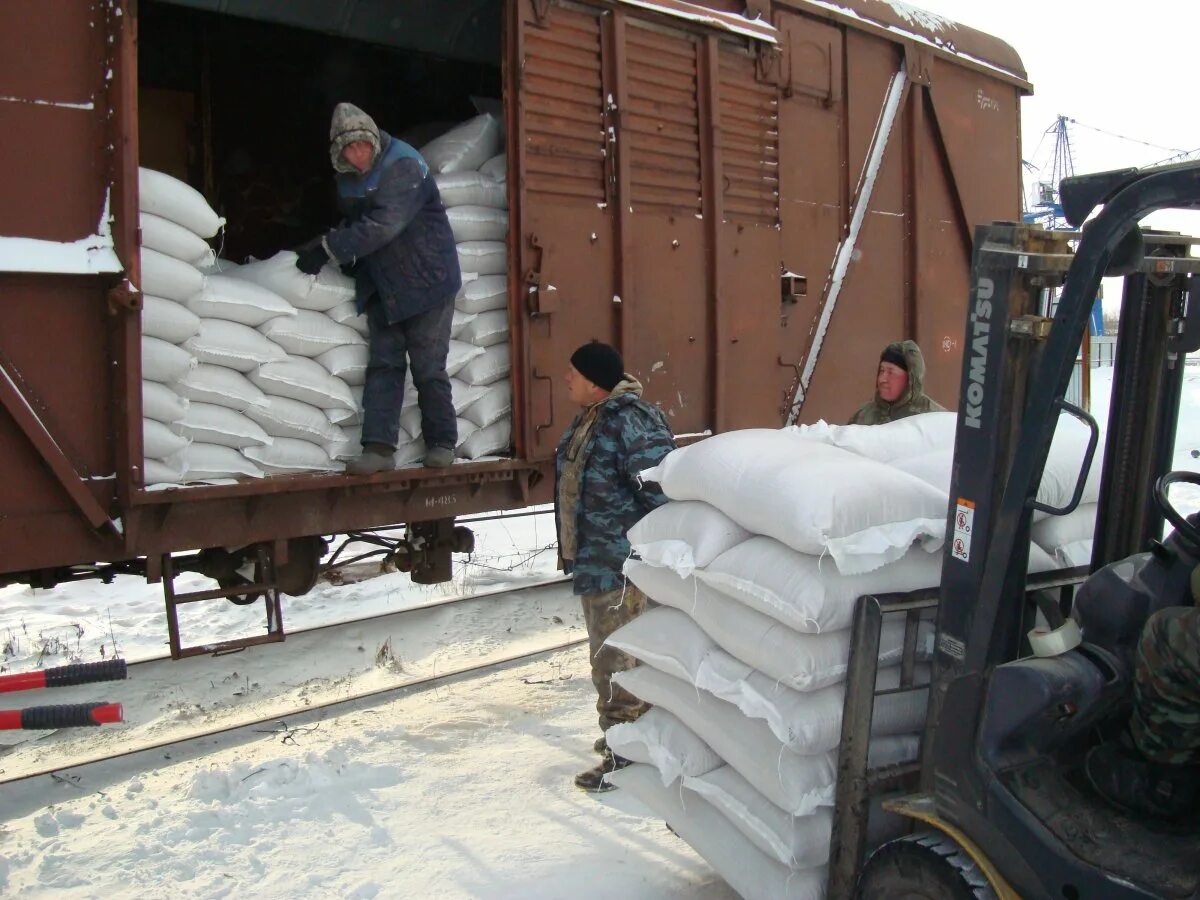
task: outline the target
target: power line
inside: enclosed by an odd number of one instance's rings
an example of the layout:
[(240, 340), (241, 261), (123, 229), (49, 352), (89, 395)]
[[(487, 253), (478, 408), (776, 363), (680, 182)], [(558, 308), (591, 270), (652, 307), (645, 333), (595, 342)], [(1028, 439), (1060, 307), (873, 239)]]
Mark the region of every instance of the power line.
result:
[(1081, 127), (1118, 139), (1178, 155), (1196, 151), (1186, 151), (1181, 149), (1159, 145), (1113, 132), (1083, 123), (1073, 118), (1068, 117), (1067, 121), (1074, 125)]

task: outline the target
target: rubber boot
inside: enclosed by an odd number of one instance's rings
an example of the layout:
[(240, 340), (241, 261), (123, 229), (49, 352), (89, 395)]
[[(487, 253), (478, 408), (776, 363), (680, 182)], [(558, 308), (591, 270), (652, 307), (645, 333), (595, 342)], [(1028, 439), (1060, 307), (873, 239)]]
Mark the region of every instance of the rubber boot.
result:
[(424, 466), (432, 468), (443, 468), (451, 466), (454, 462), (455, 454), (454, 449), (444, 447), (435, 446), (427, 448), (424, 458)]
[(616, 786), (606, 780), (604, 776), (632, 764), (632, 761), (615, 755), (610, 751), (606, 751), (600, 763), (594, 767), (575, 776), (574, 781), (576, 786), (586, 791), (595, 793), (604, 792), (615, 789)]
[(395, 469), (394, 450), (386, 444), (368, 443), (363, 445), (363, 452), (357, 457), (349, 461), (346, 466), (346, 473), (352, 475), (368, 475)]

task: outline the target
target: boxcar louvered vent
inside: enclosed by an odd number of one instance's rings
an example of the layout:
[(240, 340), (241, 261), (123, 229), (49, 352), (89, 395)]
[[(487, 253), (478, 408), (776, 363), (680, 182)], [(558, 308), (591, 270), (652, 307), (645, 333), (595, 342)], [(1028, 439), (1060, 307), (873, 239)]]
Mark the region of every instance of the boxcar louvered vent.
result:
[(526, 191), (601, 202), (606, 198), (604, 103), (601, 79), (601, 26), (596, 16), (556, 7), (548, 18), (548, 27), (527, 29), (522, 74), (524, 100), (526, 104), (524, 124)]
[(628, 107), (622, 120), (620, 152), (629, 154), (632, 203), (635, 208), (649, 207), (671, 212), (697, 214), (702, 211), (701, 176), (697, 95), (697, 44), (685, 36), (677, 36), (646, 28), (632, 26), (627, 29), (626, 52), (628, 79)]
[(722, 47), (720, 55), (719, 118), (725, 219), (774, 226), (778, 221), (778, 103), (775, 86), (756, 81), (754, 58), (742, 52)]

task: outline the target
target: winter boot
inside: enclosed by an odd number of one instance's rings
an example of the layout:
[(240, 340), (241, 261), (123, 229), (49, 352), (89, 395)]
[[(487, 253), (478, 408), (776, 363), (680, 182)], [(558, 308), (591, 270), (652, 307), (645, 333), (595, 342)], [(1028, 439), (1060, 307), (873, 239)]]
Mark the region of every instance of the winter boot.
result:
[(1200, 813), (1200, 771), (1197, 767), (1165, 765), (1149, 761), (1134, 749), (1131, 740), (1126, 738), (1092, 748), (1086, 756), (1084, 766), (1086, 777), (1095, 791), (1110, 804), (1128, 813), (1152, 817), (1169, 822), (1180, 823)]
[(632, 761), (615, 755), (606, 750), (601, 762), (596, 766), (574, 777), (574, 782), (576, 786), (586, 791), (595, 793), (604, 792), (614, 789), (616, 786), (605, 780), (606, 775), (630, 765)]
[(593, 745), (593, 751), (598, 754), (604, 755), (608, 751), (608, 747), (605, 734), (603, 735), (595, 741)]
[(352, 475), (368, 475), (395, 469), (394, 450), (386, 444), (366, 443), (363, 447), (363, 452), (357, 457), (349, 461), (346, 466), (346, 473)]
[(452, 465), (455, 457), (455, 453), (453, 448), (449, 448), (437, 446), (427, 448), (424, 458), (424, 466), (432, 468), (444, 468)]

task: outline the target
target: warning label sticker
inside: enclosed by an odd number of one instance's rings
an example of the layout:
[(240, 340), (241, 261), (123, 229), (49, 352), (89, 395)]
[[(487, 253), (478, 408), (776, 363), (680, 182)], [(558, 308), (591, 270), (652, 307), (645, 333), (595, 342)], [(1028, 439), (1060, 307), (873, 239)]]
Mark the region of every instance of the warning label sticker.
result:
[(958, 497), (956, 510), (952, 543), (952, 556), (964, 562), (969, 562), (975, 505), (972, 501)]

